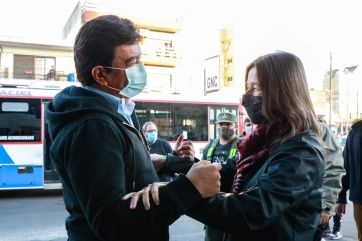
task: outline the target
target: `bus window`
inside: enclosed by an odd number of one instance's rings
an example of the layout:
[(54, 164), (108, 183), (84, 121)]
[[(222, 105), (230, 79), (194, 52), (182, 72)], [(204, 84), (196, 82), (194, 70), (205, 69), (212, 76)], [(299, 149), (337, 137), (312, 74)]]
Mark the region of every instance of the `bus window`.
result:
[(174, 114), (173, 105), (168, 103), (144, 102), (137, 102), (136, 107), (136, 111), (141, 127), (145, 122), (150, 121), (155, 122), (158, 128), (158, 136), (163, 139), (168, 140), (172, 140), (173, 132), (173, 123), (172, 119)]
[(41, 141), (40, 137), (41, 115), (40, 99), (0, 99), (0, 141), (5, 142), (39, 142)]
[(169, 141), (176, 141), (178, 136), (182, 133), (187, 132), (187, 139), (194, 141), (207, 141), (207, 127), (208, 123), (207, 116), (207, 105), (176, 103), (167, 103), (145, 102), (136, 102), (136, 111), (141, 126), (148, 121), (154, 121), (158, 127), (158, 136), (162, 139)]
[(158, 127), (158, 136), (162, 139), (169, 141), (176, 141), (178, 136), (182, 133), (187, 133), (187, 138), (188, 140), (208, 143), (210, 139), (216, 138), (216, 130), (215, 121), (218, 114), (222, 112), (231, 112), (237, 116), (238, 106), (232, 106), (189, 103), (143, 102), (136, 102), (136, 112), (141, 126), (148, 121), (154, 121)]
[(24, 102), (2, 102), (1, 106), (1, 110), (4, 112), (28, 112), (29, 108), (29, 104)]
[(175, 104), (175, 123), (174, 128), (176, 137), (183, 132), (187, 132), (187, 139), (194, 141), (208, 141), (207, 133), (208, 127), (208, 123), (207, 106), (203, 105), (193, 104), (185, 105), (187, 104)]

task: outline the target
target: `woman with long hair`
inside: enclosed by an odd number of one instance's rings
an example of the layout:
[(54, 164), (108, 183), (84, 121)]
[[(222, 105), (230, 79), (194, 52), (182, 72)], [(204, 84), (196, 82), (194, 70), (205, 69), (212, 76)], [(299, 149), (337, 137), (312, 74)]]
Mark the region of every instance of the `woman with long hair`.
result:
[[(319, 217), (322, 209), (320, 189), (322, 185), (324, 152), (319, 140), (317, 119), (313, 109), (303, 65), (298, 57), (290, 53), (280, 51), (262, 56), (253, 61), (246, 69), (246, 91), (242, 98), (242, 103), (252, 123), (258, 125), (256, 129), (238, 142), (238, 154), (237, 169), (231, 193), (220, 193), (199, 203), (186, 213), (190, 216), (214, 228), (225, 231), (224, 240), (231, 241), (279, 241), (283, 240), (294, 241), (305, 241), (312, 240), (319, 222)], [(153, 196), (155, 196), (155, 184), (148, 189), (153, 191)], [(144, 192), (144, 196), (149, 194)]]

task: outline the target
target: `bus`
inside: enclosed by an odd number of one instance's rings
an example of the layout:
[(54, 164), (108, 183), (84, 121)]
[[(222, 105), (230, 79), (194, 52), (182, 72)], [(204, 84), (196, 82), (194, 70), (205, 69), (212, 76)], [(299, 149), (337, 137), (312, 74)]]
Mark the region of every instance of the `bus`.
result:
[[(0, 80), (0, 190), (19, 189), (61, 189), (60, 179), (50, 159), (50, 148), (51, 142), (48, 130), (48, 121), (45, 117), (45, 108), (57, 93), (67, 86), (79, 84), (75, 82), (27, 80), (22, 81), (18, 80)], [(142, 93), (133, 100), (136, 104), (136, 111), (141, 126), (148, 121), (153, 121), (157, 124), (159, 131), (159, 138), (167, 140), (173, 146), (179, 134), (183, 133), (186, 139), (193, 141), (197, 158), (201, 158), (203, 149), (211, 139), (216, 138), (216, 128), (215, 121), (218, 114), (222, 112), (230, 112), (240, 117), (240, 106), (239, 101), (231, 102), (222, 102), (210, 101), (205, 97), (189, 100), (180, 95), (160, 96), (160, 94)], [(241, 126), (239, 121), (237, 125), (239, 130)]]
[(219, 114), (223, 112), (229, 112), (237, 116), (238, 123), (236, 123), (236, 134), (239, 135), (242, 133), (242, 114), (240, 102), (238, 99), (232, 101), (228, 100), (215, 101), (215, 98), (209, 98), (204, 96), (189, 98), (183, 95), (166, 95), (154, 94), (154, 97), (150, 94), (146, 95), (142, 93), (133, 100), (136, 102), (135, 110), (141, 125), (147, 121), (151, 121), (155, 122), (158, 128), (158, 137), (168, 141), (173, 148), (177, 138), (180, 134), (184, 134), (184, 138), (193, 142), (196, 157), (201, 158), (205, 146), (213, 139), (217, 138), (216, 123), (216, 119)]

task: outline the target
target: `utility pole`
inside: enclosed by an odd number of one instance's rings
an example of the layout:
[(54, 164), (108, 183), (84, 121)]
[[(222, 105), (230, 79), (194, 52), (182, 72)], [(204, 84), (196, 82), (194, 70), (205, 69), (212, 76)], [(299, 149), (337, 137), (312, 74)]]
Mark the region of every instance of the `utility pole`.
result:
[(356, 95), (357, 99), (357, 104), (356, 102), (357, 106), (356, 104), (357, 110), (356, 117), (359, 118), (360, 118), (359, 111), (359, 91), (357, 91), (357, 97)]
[[(346, 133), (348, 133), (349, 127), (349, 122), (351, 121), (350, 104), (350, 85), (351, 77), (353, 76), (348, 76), (347, 81), (347, 105), (346, 122)], [(355, 71), (358, 66), (359, 65), (354, 65), (356, 66), (345, 67), (344, 71), (343, 71), (346, 75), (350, 75)], [(358, 90), (357, 92), (357, 102), (358, 100)], [(358, 111), (358, 101), (357, 103), (357, 113)], [(355, 85), (352, 85), (352, 89), (353, 87)], [(358, 113), (357, 116), (358, 118)]]
[(350, 82), (348, 78), (347, 83), (347, 108), (346, 123), (346, 128), (345, 130), (347, 135), (349, 128), (349, 121), (350, 117), (349, 108), (349, 103), (350, 97), (349, 99), (350, 91)]
[(330, 52), (330, 65), (329, 82), (329, 126), (333, 125), (332, 124), (332, 52)]

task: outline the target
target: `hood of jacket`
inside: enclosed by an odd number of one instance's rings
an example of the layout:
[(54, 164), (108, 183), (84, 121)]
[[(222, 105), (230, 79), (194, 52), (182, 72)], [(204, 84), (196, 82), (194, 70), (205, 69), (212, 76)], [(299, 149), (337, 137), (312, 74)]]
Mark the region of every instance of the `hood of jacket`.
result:
[(81, 87), (72, 86), (66, 88), (56, 95), (53, 100), (47, 105), (46, 112), (46, 116), (48, 120), (48, 126), (51, 138), (54, 140), (61, 128), (67, 124), (79, 119), (91, 113), (102, 113), (114, 116), (118, 118), (122, 118), (115, 108), (113, 108), (110, 102), (102, 96), (96, 93)]
[(360, 120), (356, 122), (352, 125), (352, 129), (356, 130), (357, 129), (362, 129), (362, 120)]

